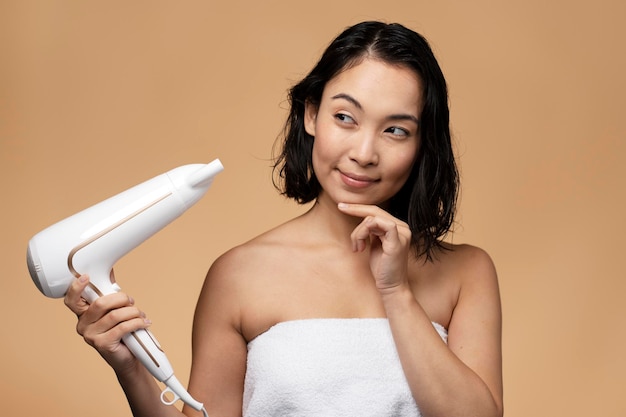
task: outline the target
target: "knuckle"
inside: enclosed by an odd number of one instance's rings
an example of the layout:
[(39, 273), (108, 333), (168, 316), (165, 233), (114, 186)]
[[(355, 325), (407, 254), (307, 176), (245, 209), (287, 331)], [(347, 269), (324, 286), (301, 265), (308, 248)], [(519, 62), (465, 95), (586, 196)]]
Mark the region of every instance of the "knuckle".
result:
[(97, 347), (98, 345), (98, 338), (87, 334), (88, 335), (83, 335), (83, 338), (87, 344), (93, 347)]
[(85, 342), (91, 346), (94, 346), (95, 342), (95, 338), (94, 333), (89, 331), (89, 329), (83, 329), (77, 328), (77, 333), (82, 337)]
[(108, 313), (108, 318), (115, 324), (119, 324), (133, 319), (139, 317), (141, 313), (138, 308), (134, 307), (125, 307), (112, 310)]
[(122, 314), (119, 310), (112, 310), (107, 314), (107, 318), (113, 325), (121, 323), (124, 319), (123, 315)]
[(92, 307), (93, 307), (100, 310), (104, 308), (106, 303), (106, 300), (102, 297), (98, 297), (91, 303)]

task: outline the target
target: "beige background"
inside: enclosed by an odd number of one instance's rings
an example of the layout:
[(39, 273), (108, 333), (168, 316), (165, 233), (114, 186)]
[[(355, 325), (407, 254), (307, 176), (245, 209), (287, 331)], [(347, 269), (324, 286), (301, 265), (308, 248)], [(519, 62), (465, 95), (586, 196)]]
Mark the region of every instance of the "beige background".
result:
[(25, 265), (26, 244), (34, 233), (77, 211), (175, 166), (221, 158), (226, 168), (207, 196), (187, 214), (120, 261), (116, 268), (118, 280), (154, 321), (153, 329), (170, 356), (180, 380), (188, 380), (191, 321), (196, 298), (206, 269), (219, 253), (304, 210), (280, 198), (270, 182), (270, 151), (285, 115), (285, 90), (311, 67), (330, 39), (346, 26), (367, 19), (397, 20), (427, 35), (449, 80), (453, 130), (464, 184), (455, 242), (470, 242), (488, 249), (498, 265), (504, 309), (504, 356), (506, 416), (626, 416), (626, 326), (623, 321), (625, 205), (626, 150), (623, 114), (626, 109), (625, 4), (622, 0), (576, 1), (400, 1), (360, 0), (304, 2), (286, 1), (96, 1), (2, 0), (0, 4), (0, 185), (2, 190), (0, 308), (3, 330), (0, 345), (0, 386), (4, 400), (2, 416), (130, 416), (130, 411), (110, 369), (75, 333), (75, 319), (60, 300), (45, 299), (32, 284)]

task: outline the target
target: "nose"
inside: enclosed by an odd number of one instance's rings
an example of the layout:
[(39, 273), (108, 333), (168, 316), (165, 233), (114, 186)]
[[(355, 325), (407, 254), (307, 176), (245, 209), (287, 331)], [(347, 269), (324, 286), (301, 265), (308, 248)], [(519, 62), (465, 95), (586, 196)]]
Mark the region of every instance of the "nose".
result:
[(377, 147), (377, 138), (375, 134), (370, 132), (362, 131), (353, 136), (349, 155), (351, 159), (361, 166), (377, 165), (379, 161), (379, 155)]

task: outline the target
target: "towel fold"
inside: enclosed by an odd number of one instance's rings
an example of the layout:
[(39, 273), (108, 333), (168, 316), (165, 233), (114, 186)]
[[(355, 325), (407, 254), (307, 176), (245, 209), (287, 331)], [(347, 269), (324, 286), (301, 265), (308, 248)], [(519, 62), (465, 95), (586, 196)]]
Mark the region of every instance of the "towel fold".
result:
[[(280, 322), (248, 343), (248, 359), (244, 390), (243, 413), (245, 417), (292, 416), (304, 417), (314, 416), (327, 417), (383, 417), (387, 416), (420, 417), (419, 412), (411, 393), (400, 363), (387, 319), (311, 319)], [(447, 340), (447, 332), (442, 326), (432, 323), (443, 339)]]

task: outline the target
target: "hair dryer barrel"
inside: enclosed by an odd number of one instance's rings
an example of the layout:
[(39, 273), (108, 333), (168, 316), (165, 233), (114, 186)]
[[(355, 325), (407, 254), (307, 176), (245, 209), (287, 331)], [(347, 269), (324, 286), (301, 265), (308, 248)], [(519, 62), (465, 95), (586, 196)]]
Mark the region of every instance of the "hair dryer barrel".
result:
[(208, 164), (193, 164), (181, 166), (142, 183), (56, 223), (35, 235), (28, 244), (27, 261), (30, 274), (37, 288), (48, 297), (59, 298), (64, 296), (73, 279), (83, 274), (91, 275), (97, 296), (120, 290), (109, 276), (116, 261), (178, 217), (194, 204), (206, 193), (214, 177), (224, 169), (221, 162), (217, 159)]

